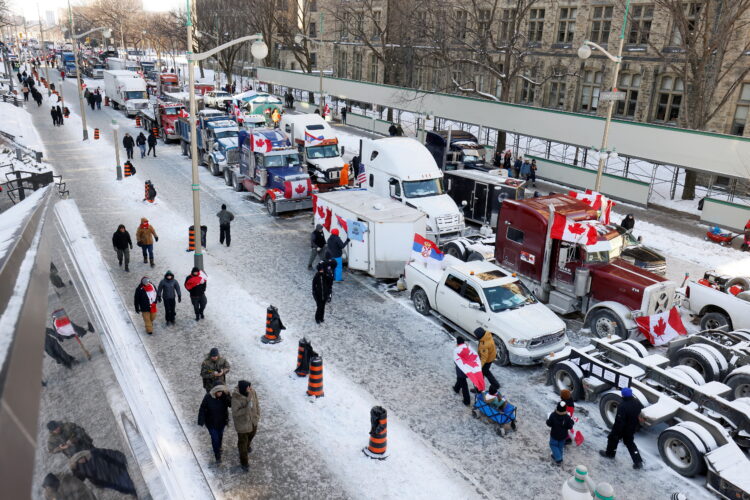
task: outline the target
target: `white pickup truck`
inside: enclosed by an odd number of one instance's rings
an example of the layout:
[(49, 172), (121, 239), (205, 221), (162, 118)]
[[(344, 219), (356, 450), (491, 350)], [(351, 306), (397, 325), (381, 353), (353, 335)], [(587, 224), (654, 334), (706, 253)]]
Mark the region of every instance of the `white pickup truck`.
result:
[(544, 357), (565, 347), (568, 343), (565, 323), (554, 313), (536, 299), (523, 283), (510, 273), (488, 262), (477, 261), (462, 262), (447, 256), (450, 262), (444, 270), (436, 269), (416, 260), (406, 265), (405, 280), (416, 310), (423, 315), (432, 314), (448, 326), (461, 332), (469, 338), (478, 340), (473, 332), (478, 328), (489, 331), (493, 334), (497, 348), (497, 363), (502, 364), (530, 365), (541, 362)]
[(744, 277), (729, 278), (709, 272), (700, 281), (689, 281), (685, 289), (685, 297), (681, 306), (699, 318), (701, 330), (719, 329), (729, 332), (733, 330), (750, 329), (750, 278)]

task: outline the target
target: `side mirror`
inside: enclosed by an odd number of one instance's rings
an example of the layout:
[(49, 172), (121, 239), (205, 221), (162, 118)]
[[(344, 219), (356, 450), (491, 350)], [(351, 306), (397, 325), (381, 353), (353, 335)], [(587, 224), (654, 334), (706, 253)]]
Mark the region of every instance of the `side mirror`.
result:
[(638, 236), (637, 239), (637, 240), (640, 244), (642, 241), (642, 236)]
[(484, 310), (484, 306), (481, 304), (480, 304), (473, 302), (469, 302), (468, 307), (475, 310), (482, 311)]
[(396, 185), (398, 182), (398, 180), (392, 177), (388, 181), (390, 185)]

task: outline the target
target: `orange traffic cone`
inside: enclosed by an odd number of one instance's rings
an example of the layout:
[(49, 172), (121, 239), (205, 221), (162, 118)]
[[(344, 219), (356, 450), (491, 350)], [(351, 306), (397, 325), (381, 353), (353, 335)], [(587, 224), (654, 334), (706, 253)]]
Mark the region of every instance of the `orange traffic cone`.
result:
[(321, 356), (316, 356), (310, 360), (310, 370), (308, 382), (307, 396), (314, 396), (317, 398), (324, 396), (323, 385), (323, 362)]
[(281, 321), (278, 310), (274, 305), (270, 305), (267, 309), (265, 332), (261, 339), (262, 342), (268, 344), (273, 344), (281, 342), (282, 340), (280, 336), (281, 332), (285, 327)]
[(141, 127), (141, 120), (140, 116), (136, 116), (135, 121), (137, 127)]
[(376, 406), (371, 409), (371, 428), (368, 446), (362, 450), (365, 455), (374, 459), (385, 460), (387, 457), (386, 453), (387, 445), (387, 411), (380, 406)]
[(94, 139), (97, 140), (100, 138), (100, 132), (98, 128), (95, 128), (94, 131)]

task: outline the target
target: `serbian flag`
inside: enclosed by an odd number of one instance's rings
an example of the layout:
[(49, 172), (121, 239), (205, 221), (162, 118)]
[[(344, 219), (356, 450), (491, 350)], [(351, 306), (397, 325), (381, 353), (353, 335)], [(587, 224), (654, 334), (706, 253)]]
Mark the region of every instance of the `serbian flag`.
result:
[(641, 333), (647, 338), (652, 345), (657, 346), (665, 344), (680, 335), (687, 335), (687, 331), (678, 312), (677, 307), (674, 307), (668, 311), (648, 316), (641, 316), (634, 319), (637, 324)]
[(597, 223), (593, 221), (573, 221), (560, 214), (554, 212), (554, 219), (550, 234), (550, 238), (576, 243), (582, 243), (586, 245), (595, 245), (598, 239)]
[(444, 257), (443, 252), (439, 250), (435, 243), (415, 233), (414, 238), (412, 253), (414, 260), (426, 263), (438, 263), (442, 261)]
[(324, 140), (324, 136), (323, 135), (319, 136), (316, 136), (312, 134), (306, 130), (304, 136), (305, 142), (312, 146), (314, 146), (320, 143)]
[(481, 365), (479, 355), (467, 344), (459, 344), (454, 350), (454, 361), (456, 365), (467, 377), (480, 392), (485, 391), (485, 383), (484, 376), (481, 370)]
[(260, 135), (251, 135), (251, 150), (255, 152), (265, 153), (266, 152), (270, 152), (272, 149), (272, 144), (270, 140)]

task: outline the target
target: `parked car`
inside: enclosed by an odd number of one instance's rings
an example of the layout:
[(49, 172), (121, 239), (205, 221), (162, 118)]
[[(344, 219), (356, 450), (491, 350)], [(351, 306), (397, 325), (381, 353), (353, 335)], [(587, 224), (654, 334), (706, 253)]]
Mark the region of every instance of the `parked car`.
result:
[(666, 257), (656, 250), (643, 244), (640, 237), (635, 237), (632, 232), (618, 225), (614, 225), (617, 230), (623, 237), (623, 249), (620, 258), (636, 266), (657, 274), (664, 276), (666, 273)]
[(685, 297), (682, 303), (683, 308), (687, 309), (690, 313), (700, 319), (701, 330), (721, 330), (728, 331), (746, 329), (750, 329), (750, 277), (730, 277), (707, 271), (702, 279), (696, 281), (690, 280), (685, 289)]

